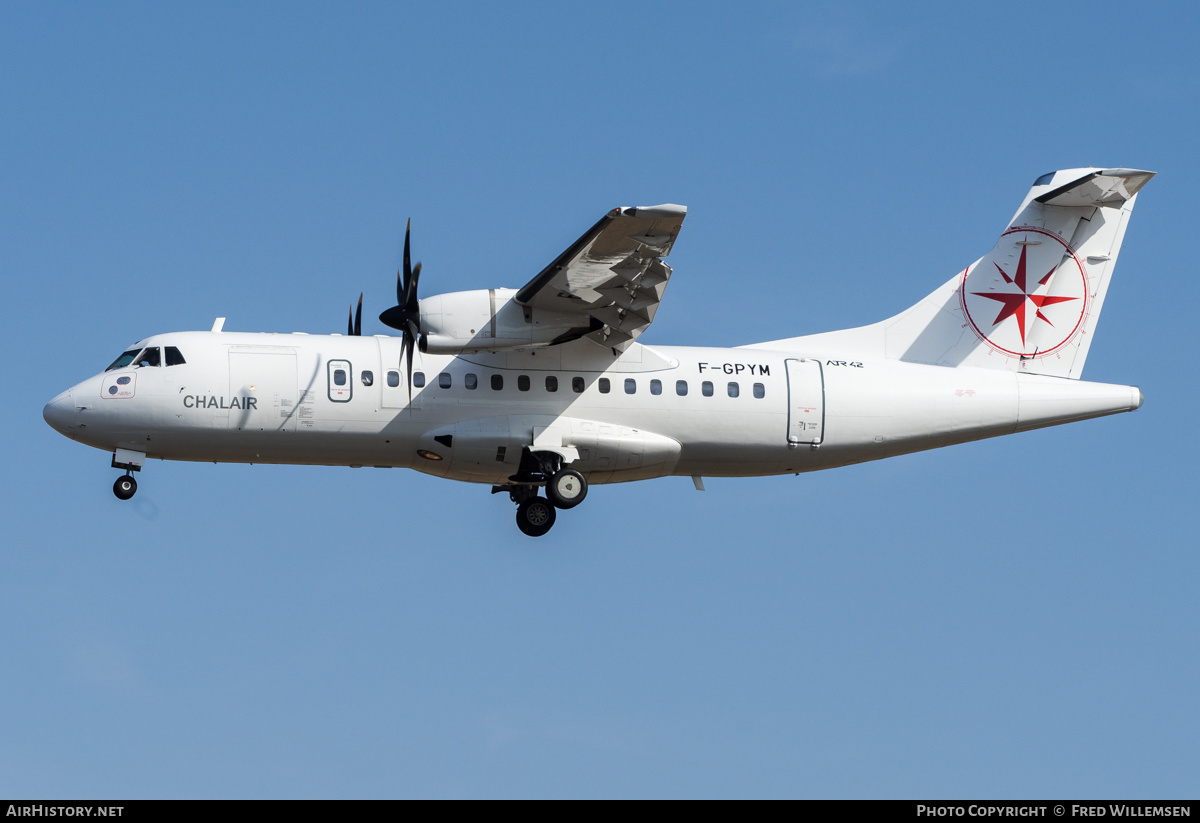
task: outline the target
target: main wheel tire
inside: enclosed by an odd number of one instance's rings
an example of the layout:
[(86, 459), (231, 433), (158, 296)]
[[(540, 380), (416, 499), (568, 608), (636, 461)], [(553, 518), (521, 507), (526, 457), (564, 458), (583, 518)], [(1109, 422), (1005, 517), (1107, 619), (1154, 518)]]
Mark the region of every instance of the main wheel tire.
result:
[(546, 486), (546, 495), (556, 508), (569, 509), (578, 505), (585, 499), (588, 489), (587, 481), (579, 472), (572, 469), (562, 469), (551, 477)]
[(516, 519), (518, 527), (524, 534), (534, 537), (538, 537), (546, 534), (554, 524), (556, 517), (555, 507), (546, 499), (541, 497), (529, 497), (518, 506)]
[(133, 497), (137, 489), (137, 484), (135, 479), (130, 475), (125, 475), (118, 478), (114, 483), (113, 490), (116, 497), (122, 500), (127, 500)]

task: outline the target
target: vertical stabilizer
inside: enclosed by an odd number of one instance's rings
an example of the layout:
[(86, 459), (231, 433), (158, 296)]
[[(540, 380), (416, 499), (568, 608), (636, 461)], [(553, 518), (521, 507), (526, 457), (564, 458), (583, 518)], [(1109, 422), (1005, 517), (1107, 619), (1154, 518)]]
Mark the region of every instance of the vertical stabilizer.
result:
[(1054, 172), (1037, 179), (992, 250), (913, 307), (885, 321), (866, 327), (759, 345), (820, 350), (834, 346), (847, 355), (851, 351), (905, 361), (953, 367), (963, 365), (1073, 378), (1080, 377), (1138, 191), (1154, 173), (1127, 169), (1074, 169)]

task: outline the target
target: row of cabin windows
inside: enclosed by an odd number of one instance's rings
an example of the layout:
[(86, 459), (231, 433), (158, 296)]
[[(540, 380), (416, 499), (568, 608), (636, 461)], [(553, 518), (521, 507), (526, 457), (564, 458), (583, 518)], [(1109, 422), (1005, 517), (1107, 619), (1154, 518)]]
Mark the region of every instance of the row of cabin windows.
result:
[[(559, 388), (558, 376), (548, 375), (545, 379), (545, 391), (552, 393), (557, 392)], [(529, 375), (517, 375), (517, 390), (524, 392), (532, 389)], [(571, 388), (574, 393), (582, 393), (586, 386), (584, 377), (576, 376), (571, 379)], [(437, 381), (439, 388), (448, 389), (452, 387), (452, 375), (444, 372), (438, 375)], [(464, 385), (467, 390), (478, 389), (478, 376), (468, 372), (464, 377)], [(492, 374), (489, 379), (492, 390), (499, 391), (503, 389), (504, 377), (500, 374)], [(394, 388), (400, 386), (400, 372), (390, 370), (387, 375), (387, 386)], [(678, 379), (674, 385), (677, 396), (686, 396), (689, 392), (688, 381)], [(624, 381), (624, 393), (632, 395), (637, 393), (637, 380), (627, 377)], [(735, 398), (740, 396), (740, 384), (731, 380), (726, 387), (727, 396)], [(413, 387), (422, 389), (426, 384), (426, 375), (419, 371), (413, 373)], [(715, 390), (713, 382), (704, 380), (701, 384), (701, 391), (704, 397), (713, 397)], [(600, 394), (611, 393), (611, 382), (609, 378), (599, 378), (597, 384)], [(663, 390), (662, 383), (659, 379), (650, 379), (649, 390), (652, 395), (661, 395)], [(755, 398), (760, 399), (765, 398), (765, 384), (754, 382), (752, 391)], [(369, 386), (373, 379), (370, 372), (363, 372), (363, 384)]]

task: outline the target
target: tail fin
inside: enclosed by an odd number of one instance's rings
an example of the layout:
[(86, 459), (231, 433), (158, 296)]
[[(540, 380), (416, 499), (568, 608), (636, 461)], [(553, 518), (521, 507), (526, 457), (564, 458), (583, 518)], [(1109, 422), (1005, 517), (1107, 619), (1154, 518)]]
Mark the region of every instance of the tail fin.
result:
[(1080, 377), (1138, 190), (1154, 175), (1150, 172), (1125, 169), (1073, 169), (1050, 173), (1037, 179), (992, 250), (912, 308), (874, 326), (783, 341), (789, 347), (825, 349), (829, 346), (892, 359), (953, 367), (964, 365), (1074, 378)]

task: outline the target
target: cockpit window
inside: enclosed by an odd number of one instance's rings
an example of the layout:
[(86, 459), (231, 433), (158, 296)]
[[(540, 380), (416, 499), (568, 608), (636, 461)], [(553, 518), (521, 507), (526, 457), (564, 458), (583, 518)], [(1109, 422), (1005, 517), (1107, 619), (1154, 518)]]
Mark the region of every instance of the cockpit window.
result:
[(127, 366), (131, 363), (142, 349), (132, 349), (124, 352), (109, 366), (104, 370), (107, 372)]
[(186, 361), (177, 347), (169, 346), (165, 348), (165, 353), (166, 365), (168, 366), (184, 365)]
[(162, 366), (160, 349), (156, 347), (151, 347), (144, 350), (140, 356), (134, 362), (134, 366), (147, 366), (158, 367)]

